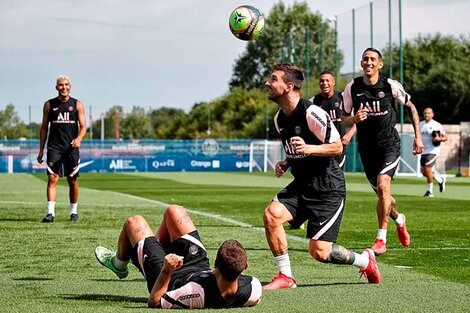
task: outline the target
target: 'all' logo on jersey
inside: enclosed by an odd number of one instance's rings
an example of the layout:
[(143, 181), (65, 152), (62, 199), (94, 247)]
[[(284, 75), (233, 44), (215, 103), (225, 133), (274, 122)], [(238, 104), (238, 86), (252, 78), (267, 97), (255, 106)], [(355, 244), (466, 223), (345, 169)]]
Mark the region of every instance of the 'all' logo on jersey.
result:
[(63, 112), (59, 113), (59, 114), (57, 118), (58, 121), (69, 121), (70, 119), (70, 113), (68, 112)]

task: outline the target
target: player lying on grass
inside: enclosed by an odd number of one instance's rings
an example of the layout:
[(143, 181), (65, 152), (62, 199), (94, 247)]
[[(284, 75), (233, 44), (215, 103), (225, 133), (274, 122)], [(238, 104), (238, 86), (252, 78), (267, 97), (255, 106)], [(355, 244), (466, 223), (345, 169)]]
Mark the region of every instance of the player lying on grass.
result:
[(141, 216), (132, 216), (127, 219), (124, 224), (118, 240), (118, 250), (114, 252), (106, 248), (98, 246), (95, 250), (95, 256), (100, 263), (112, 271), (121, 279), (128, 277), (128, 264), (130, 259), (146, 279), (149, 292), (148, 306), (152, 308), (227, 308), (249, 306), (253, 306), (260, 302), (262, 294), (262, 287), (260, 281), (254, 277), (241, 274), (248, 267), (246, 251), (237, 240), (227, 240), (220, 246), (215, 259), (215, 269), (211, 271), (206, 250), (192, 221), (185, 209), (181, 206), (171, 205), (165, 211), (159, 228), (155, 236), (148, 222)]

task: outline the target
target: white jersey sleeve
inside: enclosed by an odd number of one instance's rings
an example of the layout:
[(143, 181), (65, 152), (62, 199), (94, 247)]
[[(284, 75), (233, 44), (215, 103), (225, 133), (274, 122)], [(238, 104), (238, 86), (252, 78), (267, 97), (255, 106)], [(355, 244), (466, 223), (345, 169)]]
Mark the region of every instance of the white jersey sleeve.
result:
[(256, 305), (261, 301), (262, 297), (262, 287), (261, 283), (256, 277), (252, 277), (251, 286), (251, 293), (250, 297), (246, 303), (245, 302), (244, 306), (252, 306)]
[(277, 132), (280, 133), (280, 129), (277, 122), (280, 110), (275, 114), (274, 119), (274, 124)]
[(349, 115), (353, 113), (353, 104), (351, 92), (351, 87), (354, 81), (352, 80), (347, 84), (343, 93), (343, 106), (342, 108), (343, 112)]
[(391, 85), (393, 97), (399, 101), (401, 105), (403, 105), (407, 103), (410, 99), (411, 98), (409, 94), (405, 91), (402, 85), (402, 84), (395, 80), (389, 78), (388, 80), (387, 78), (388, 83)]
[(306, 113), (306, 117), (309, 128), (314, 135), (324, 143), (332, 143), (339, 139), (340, 135), (333, 123), (328, 113), (318, 106), (312, 105), (308, 107)]
[(169, 291), (161, 298), (160, 302), (163, 309), (184, 309), (182, 308), (200, 309), (204, 308), (205, 291), (202, 286), (194, 282), (190, 282), (177, 289)]

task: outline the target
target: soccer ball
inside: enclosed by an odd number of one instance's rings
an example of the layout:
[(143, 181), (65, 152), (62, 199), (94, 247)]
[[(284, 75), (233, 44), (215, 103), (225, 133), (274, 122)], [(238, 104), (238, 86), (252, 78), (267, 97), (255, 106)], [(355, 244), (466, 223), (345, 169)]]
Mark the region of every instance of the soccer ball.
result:
[(264, 16), (259, 10), (254, 7), (247, 5), (242, 5), (233, 10), (230, 16), (229, 20), (229, 24), (230, 30), (234, 36), (241, 40), (249, 41), (254, 40), (259, 37), (263, 30), (265, 21)]

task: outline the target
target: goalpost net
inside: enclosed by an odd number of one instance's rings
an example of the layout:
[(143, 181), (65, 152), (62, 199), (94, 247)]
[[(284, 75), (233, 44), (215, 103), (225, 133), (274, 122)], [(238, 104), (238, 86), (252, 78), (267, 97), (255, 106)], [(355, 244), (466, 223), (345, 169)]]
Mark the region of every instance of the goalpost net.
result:
[(250, 143), (249, 171), (250, 172), (267, 172), (274, 171), (275, 166), (277, 162), (285, 158), (285, 154), (284, 150), (280, 141), (257, 140)]

